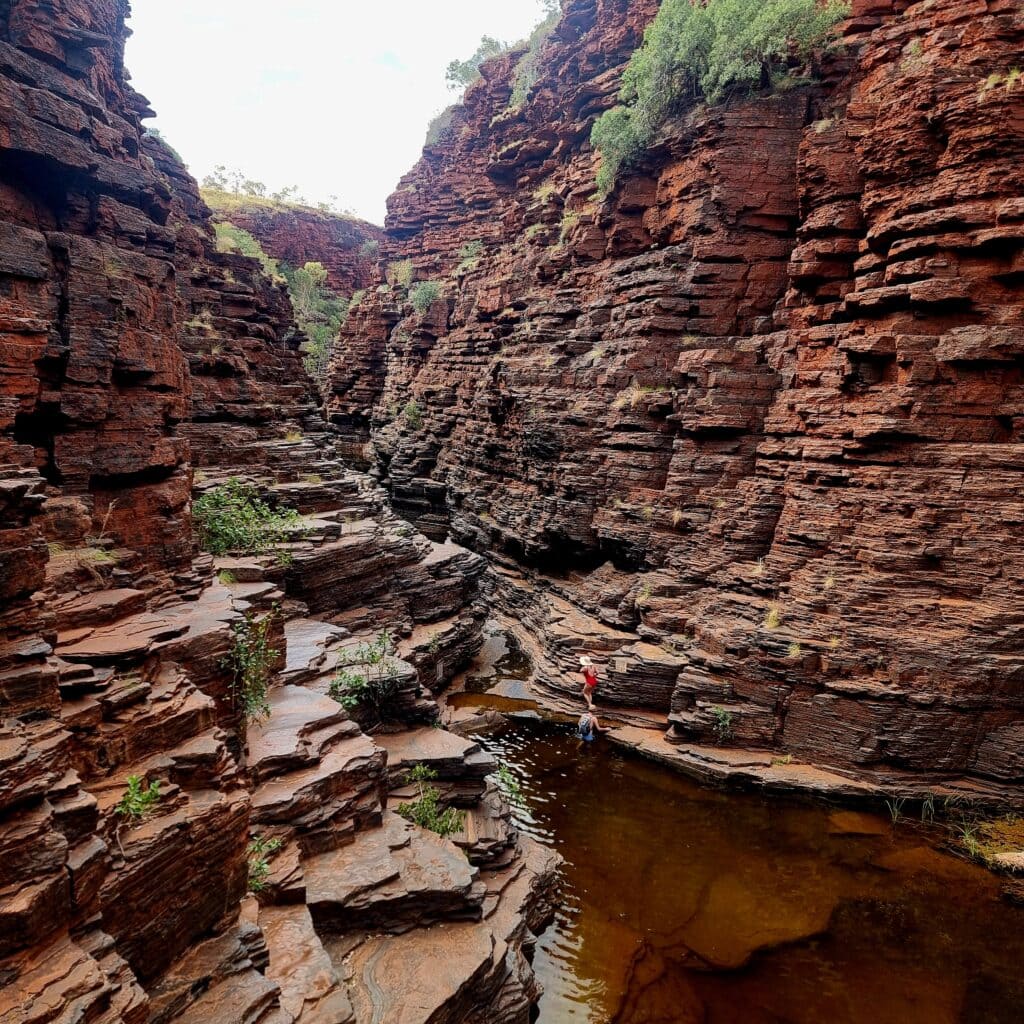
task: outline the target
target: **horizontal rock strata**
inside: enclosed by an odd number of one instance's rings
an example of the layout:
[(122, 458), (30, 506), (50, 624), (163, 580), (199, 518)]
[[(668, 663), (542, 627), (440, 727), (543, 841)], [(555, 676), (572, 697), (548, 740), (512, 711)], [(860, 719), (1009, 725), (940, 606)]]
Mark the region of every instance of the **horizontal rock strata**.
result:
[[(523, 951), (550, 910), (557, 857), (536, 851), (510, 827), (508, 807), (483, 776), (495, 766), (463, 740), (445, 763), (444, 787), (467, 809), (466, 829), (449, 842), (408, 823), (388, 805), (406, 773), (389, 771), (387, 750), (370, 732), (429, 726), (439, 714), (429, 688), (441, 688), (481, 644), (483, 559), (456, 544), (430, 541), (389, 510), (383, 490), (343, 465), (303, 364), (289, 297), (250, 258), (217, 252), (209, 212), (175, 154), (140, 127), (148, 105), (125, 84), (123, 3), (13, 0), (0, 8), (0, 679), (0, 1021), (86, 1020), (96, 1024), (355, 1022), (396, 1018), (407, 994), (386, 962), (418, 945), (458, 951), (426, 996), (434, 1013), (524, 1022), (538, 991)], [(196, 550), (190, 499), (234, 476), (302, 516), (270, 551), (213, 558)], [(350, 713), (328, 694), (339, 668), (358, 669), (383, 631), (397, 692), (385, 715), (358, 706)], [(247, 621), (268, 623), (269, 715), (245, 721), (231, 656)], [(339, 857), (365, 872), (362, 853), (386, 848), (397, 874), (355, 899), (324, 890), (317, 867)], [(355, 971), (352, 950), (372, 960)]]
[(378, 469), (397, 509), (433, 536), (447, 536), (489, 557), (489, 597), (535, 646), (540, 693), (562, 702), (578, 691), (577, 656), (585, 650), (599, 663), (598, 703), (657, 715), (674, 743), (768, 749), (859, 779), (973, 780), (1011, 794), (1024, 777), (1020, 596), (1024, 579), (1021, 418), (1024, 92), (1011, 74), (1024, 44), (1021, 7), (1011, 2), (854, 0), (839, 52), (825, 56), (819, 83), (681, 113), (604, 202), (595, 196), (591, 124), (616, 98), (621, 72), (656, 4), (573, 0), (539, 52), (538, 77), (522, 107), (510, 105), (519, 51), (494, 60), (390, 199), (384, 259), (411, 259), (418, 279), (440, 282), (440, 298), (418, 313), (401, 286), (372, 291), (349, 319), (337, 350), (327, 410), (349, 459)]

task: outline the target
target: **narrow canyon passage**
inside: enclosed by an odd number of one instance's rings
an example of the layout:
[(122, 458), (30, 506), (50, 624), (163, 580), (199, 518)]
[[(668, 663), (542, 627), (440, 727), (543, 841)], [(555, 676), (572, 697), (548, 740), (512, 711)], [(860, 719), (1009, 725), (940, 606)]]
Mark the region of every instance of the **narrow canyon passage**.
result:
[[(0, 0), (0, 1024), (1021, 1024), (1024, 998), (1024, 9), (1023, 0), (517, 0), (243, 5), (187, 0)], [(229, 169), (244, 135), (259, 159), (312, 170), (340, 194), (356, 170), (373, 185), (374, 206)], [(455, 29), (516, 8), (524, 20), (506, 42), (487, 34), (466, 61)], [(171, 73), (153, 107), (177, 108), (182, 138), (134, 87), (165, 56)], [(430, 94), (447, 103), (422, 136), (399, 117)], [(592, 695), (605, 732), (585, 745), (576, 722)], [(256, 128), (231, 119), (231, 91)], [(328, 71), (330, 88), (311, 88), (307, 70)]]

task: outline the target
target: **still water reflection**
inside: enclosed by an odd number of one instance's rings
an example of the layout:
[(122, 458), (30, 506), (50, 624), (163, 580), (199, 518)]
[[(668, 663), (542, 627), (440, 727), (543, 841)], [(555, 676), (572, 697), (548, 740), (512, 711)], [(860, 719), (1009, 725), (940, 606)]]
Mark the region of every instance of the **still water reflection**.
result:
[(484, 741), (519, 776), (525, 793), (520, 826), (564, 855), (564, 901), (555, 922), (539, 941), (535, 965), (546, 990), (539, 1007), (539, 1024), (783, 1024), (1020, 1024), (1024, 1019), (1024, 911), (1001, 901), (998, 882), (986, 871), (934, 849), (935, 834), (904, 826), (895, 832), (883, 818), (815, 805), (708, 791), (650, 763), (615, 752), (604, 739), (585, 749), (568, 728), (519, 719), (505, 735)]

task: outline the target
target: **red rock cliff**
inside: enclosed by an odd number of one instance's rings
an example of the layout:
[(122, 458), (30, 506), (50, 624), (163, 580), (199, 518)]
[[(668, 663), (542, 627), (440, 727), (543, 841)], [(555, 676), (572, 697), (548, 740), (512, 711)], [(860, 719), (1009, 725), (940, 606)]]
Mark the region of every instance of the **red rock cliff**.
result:
[(353, 456), (381, 467), (397, 507), (427, 529), (450, 534), (491, 557), (493, 596), (532, 636), (542, 684), (554, 698), (572, 693), (575, 656), (585, 650), (600, 658), (605, 702), (658, 714), (675, 741), (716, 745), (715, 735), (865, 778), (970, 777), (1004, 786), (1024, 779), (1024, 641), (1018, 612), (1024, 579), (1022, 373), (1024, 366), (1024, 89), (1006, 80), (1024, 48), (1024, 12), (1014, 0), (857, 0), (819, 85), (690, 113), (603, 204), (595, 199), (590, 126), (615, 99), (620, 73), (657, 4), (619, 0), (572, 0), (541, 54), (541, 74), (522, 110), (508, 109), (515, 54), (490, 62), (455, 117), (390, 199), (385, 257), (412, 259), (418, 279), (442, 282), (442, 296), (421, 316), (395, 287), (374, 293), (351, 315), (336, 356), (329, 410)]
[(295, 266), (301, 266), (309, 261), (321, 262), (327, 270), (329, 287), (347, 296), (376, 282), (377, 273), (377, 254), (364, 246), (369, 242), (380, 243), (384, 237), (383, 229), (358, 218), (328, 213), (304, 207), (256, 203), (248, 204), (233, 197), (231, 205), (222, 209), (215, 206), (214, 214), (247, 231), (259, 240), (267, 254)]
[[(453, 544), (433, 544), (389, 512), (380, 489), (340, 464), (303, 367), (288, 295), (245, 256), (217, 253), (210, 221), (195, 184), (165, 145), (141, 132), (147, 104), (127, 86), (122, 60), (127, 2), (2, 0), (0, 10), (0, 737), (0, 1021), (85, 1020), (99, 1024), (213, 1020), (265, 1022), (393, 1018), (407, 998), (409, 963), (446, 962), (446, 972), (415, 984), (425, 1019), (524, 1021), (538, 990), (522, 949), (545, 915), (558, 858), (515, 834), (505, 801), (486, 777), (496, 765), (476, 744), (431, 726), (439, 711), (426, 685), (441, 686), (481, 644), (480, 558)], [(218, 561), (197, 551), (190, 521), (190, 492), (241, 475), (268, 501), (293, 506), (305, 516), (270, 552)], [(386, 665), (395, 694), (384, 741), (362, 731), (378, 725), (363, 708), (350, 715), (328, 692), (340, 664), (353, 665), (381, 629), (394, 633)], [(436, 765), (446, 793), (473, 821), (455, 843), (414, 828), (387, 808), (414, 761)], [(231, 656), (247, 619), (266, 622), (267, 710), (246, 722)], [(263, 877), (254, 885), (252, 841), (267, 843)], [(348, 878), (369, 864), (376, 880), (351, 887)]]

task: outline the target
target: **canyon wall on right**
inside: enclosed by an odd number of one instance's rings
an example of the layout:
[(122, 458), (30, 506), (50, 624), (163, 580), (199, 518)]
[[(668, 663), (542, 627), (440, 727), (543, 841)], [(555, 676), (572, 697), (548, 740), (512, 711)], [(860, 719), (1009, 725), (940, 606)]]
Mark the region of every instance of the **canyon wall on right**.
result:
[(554, 703), (577, 694), (577, 656), (589, 652), (601, 666), (600, 702), (661, 722), (679, 744), (766, 749), (862, 778), (975, 779), (979, 789), (1007, 790), (1024, 777), (1024, 87), (1017, 67), (1024, 45), (1024, 8), (1015, 0), (855, 0), (813, 82), (682, 111), (604, 199), (594, 192), (600, 158), (588, 142), (595, 118), (616, 103), (624, 67), (658, 8), (654, 0), (569, 0), (547, 39), (488, 62), (460, 105), (438, 122), (420, 160), (391, 197), (379, 269), (389, 274), (353, 308), (336, 350), (326, 403), (350, 459), (379, 473), (401, 515), (487, 555), (493, 606), (515, 623), (536, 663), (538, 685)]

